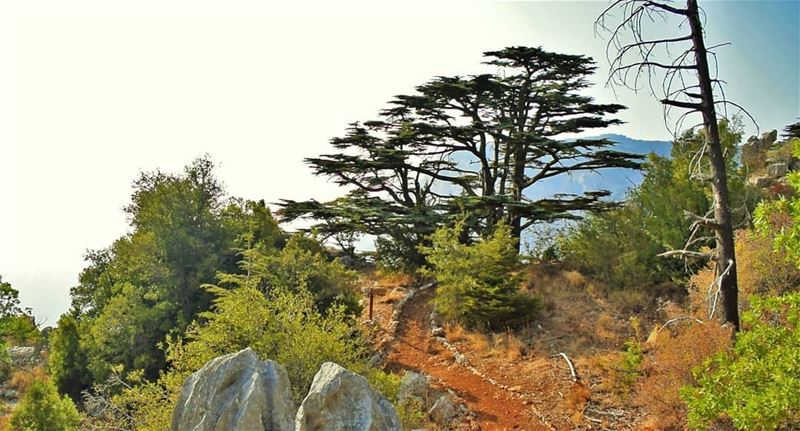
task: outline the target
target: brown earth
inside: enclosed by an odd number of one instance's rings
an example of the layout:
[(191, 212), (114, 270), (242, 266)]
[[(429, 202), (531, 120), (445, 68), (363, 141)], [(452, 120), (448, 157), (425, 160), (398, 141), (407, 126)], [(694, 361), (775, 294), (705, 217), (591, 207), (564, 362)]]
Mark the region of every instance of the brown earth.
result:
[[(408, 280), (400, 284), (374, 279), (373, 284), (387, 287), (386, 294), (376, 298), (371, 329), (376, 348), (387, 352), (386, 366), (393, 371), (411, 370), (428, 374), (435, 387), (452, 389), (476, 416), (456, 429), (509, 430), (642, 430), (642, 411), (619, 386), (618, 364), (625, 339), (644, 339), (654, 322), (664, 319), (652, 310), (624, 310), (626, 304), (643, 302), (639, 297), (608, 298), (593, 289), (592, 282), (574, 271), (566, 271), (555, 265), (540, 265), (530, 269), (523, 290), (543, 298), (543, 307), (531, 324), (514, 332), (470, 331), (456, 325), (446, 327), (447, 338), (484, 378), (474, 374), (465, 365), (456, 363), (452, 353), (432, 336), (430, 326), (431, 300), (436, 292), (432, 289), (420, 292), (403, 308), (393, 340), (385, 350), (391, 318), (397, 304), (416, 284)], [(574, 382), (562, 352), (572, 360), (579, 378)], [(489, 383), (485, 378), (493, 379), (497, 384)]]
[(481, 430), (545, 430), (552, 429), (542, 424), (530, 402), (522, 399), (485, 381), (454, 361), (453, 355), (434, 339), (430, 335), (429, 317), (431, 310), (430, 300), (433, 294), (432, 289), (418, 294), (406, 305), (397, 330), (397, 335), (387, 359), (387, 367), (392, 371), (411, 370), (428, 374), (433, 381), (453, 390), (469, 407), (475, 413), (477, 422)]

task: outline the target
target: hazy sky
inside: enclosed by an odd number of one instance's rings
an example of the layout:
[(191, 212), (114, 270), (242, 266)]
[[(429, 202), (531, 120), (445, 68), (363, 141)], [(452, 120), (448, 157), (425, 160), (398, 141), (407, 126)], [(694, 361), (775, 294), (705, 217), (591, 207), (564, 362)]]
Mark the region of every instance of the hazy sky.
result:
[[(68, 288), (76, 284), (84, 250), (105, 247), (128, 230), (122, 207), (128, 200), (137, 171), (159, 168), (175, 172), (193, 158), (208, 152), (219, 165), (218, 174), (232, 195), (275, 202), (279, 199), (330, 198), (340, 193), (335, 186), (313, 177), (301, 159), (327, 151), (327, 139), (340, 134), (349, 122), (370, 119), (393, 95), (406, 92), (435, 75), (468, 74), (480, 70), (481, 52), (511, 45), (543, 46), (547, 50), (594, 55), (600, 66), (595, 82), (606, 81), (605, 42), (595, 37), (592, 23), (607, 2), (460, 2), (264, 3), (229, 0), (141, 1), (47, 1), (0, 1), (0, 275), (21, 291), (22, 301), (50, 324), (69, 307)], [(721, 51), (722, 77), (729, 82), (728, 95), (752, 111), (762, 129), (782, 128), (800, 114), (800, 2), (794, 1), (700, 1), (708, 13), (708, 42), (731, 41), (733, 45)], [(667, 139), (660, 107), (650, 96), (621, 91), (616, 95), (599, 85), (590, 92), (604, 102), (616, 101), (631, 107), (621, 117), (628, 123), (608, 131), (643, 139)]]

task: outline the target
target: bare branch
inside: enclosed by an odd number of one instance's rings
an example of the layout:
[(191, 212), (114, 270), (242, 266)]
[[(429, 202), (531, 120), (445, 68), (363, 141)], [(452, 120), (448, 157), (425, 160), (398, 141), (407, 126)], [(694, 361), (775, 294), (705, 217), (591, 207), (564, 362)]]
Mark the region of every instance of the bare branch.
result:
[(672, 250), (656, 255), (659, 257), (671, 257), (692, 258), (704, 260), (711, 260), (715, 258), (715, 254), (711, 253), (707, 253), (699, 252), (688, 250)]
[(673, 106), (686, 109), (696, 110), (700, 110), (703, 106), (703, 105), (699, 103), (692, 103), (679, 101), (671, 99), (663, 99), (659, 102), (666, 105)]

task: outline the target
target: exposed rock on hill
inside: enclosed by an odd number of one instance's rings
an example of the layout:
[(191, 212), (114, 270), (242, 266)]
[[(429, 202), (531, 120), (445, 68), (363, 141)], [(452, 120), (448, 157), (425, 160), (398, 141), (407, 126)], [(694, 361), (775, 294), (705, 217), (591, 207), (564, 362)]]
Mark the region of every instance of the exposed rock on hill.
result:
[(286, 370), (280, 365), (270, 360), (260, 361), (254, 352), (248, 348), (237, 353), (221, 356), (210, 361), (187, 379), (183, 386), (173, 418), (172, 431), (290, 431), (294, 429), (293, 419), (294, 407), (292, 400), (290, 382)]
[(779, 192), (783, 189), (787, 182), (787, 173), (800, 168), (800, 161), (794, 155), (793, 143), (789, 140), (785, 141), (777, 141), (777, 130), (763, 133), (760, 137), (752, 136), (741, 148), (742, 160), (748, 174), (748, 182), (755, 187), (766, 189), (773, 189)]
[(334, 363), (329, 362), (324, 364), (316, 375), (308, 394), (302, 403), (296, 417), (296, 431), (338, 431), (342, 430), (357, 431), (384, 431), (401, 430), (401, 423), (392, 405), (381, 395), (372, 389), (365, 378)]
[(345, 431), (388, 431), (401, 430), (401, 423), (393, 406), (381, 395), (372, 389), (365, 378), (334, 363), (325, 363), (316, 375), (309, 392), (296, 415), (292, 399), (290, 382), (286, 370), (279, 364), (270, 360), (260, 361), (255, 353), (249, 348), (237, 353), (221, 356), (210, 361), (185, 381), (173, 416), (172, 431), (323, 431), (328, 430)]

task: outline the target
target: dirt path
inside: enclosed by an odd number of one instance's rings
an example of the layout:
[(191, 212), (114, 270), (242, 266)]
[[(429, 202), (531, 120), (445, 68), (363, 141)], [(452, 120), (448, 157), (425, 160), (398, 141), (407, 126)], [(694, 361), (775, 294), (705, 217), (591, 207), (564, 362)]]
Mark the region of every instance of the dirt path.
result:
[(432, 308), (428, 303), (434, 292), (430, 290), (419, 293), (405, 306), (398, 330), (398, 336), (386, 361), (390, 369), (420, 371), (432, 376), (457, 393), (477, 416), (481, 429), (486, 431), (501, 430), (547, 430), (532, 415), (530, 408), (505, 391), (486, 382), (460, 365), (454, 363), (452, 354), (430, 336), (429, 316)]

